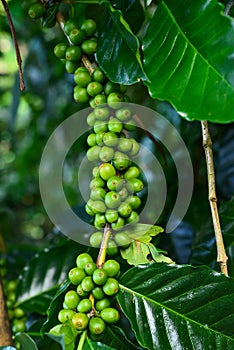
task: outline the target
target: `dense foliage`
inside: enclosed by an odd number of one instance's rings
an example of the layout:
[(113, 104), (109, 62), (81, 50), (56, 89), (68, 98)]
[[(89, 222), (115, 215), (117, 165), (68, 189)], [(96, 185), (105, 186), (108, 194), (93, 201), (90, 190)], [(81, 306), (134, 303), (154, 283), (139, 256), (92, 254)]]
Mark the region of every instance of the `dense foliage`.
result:
[[(2, 350), (23, 349), (27, 350), (150, 349), (234, 349), (233, 316), (234, 273), (233, 258), (233, 189), (233, 153), (234, 54), (233, 7), (226, 1), (142, 1), (138, 0), (64, 1), (12, 0), (8, 3), (21, 52), (26, 89), (21, 93), (12, 37), (4, 8), (0, 7), (0, 99), (1, 111), (0, 122), (1, 186), (0, 267), (9, 317), (14, 335), (14, 346), (0, 346)], [(75, 213), (95, 228), (89, 232), (87, 244), (68, 239), (51, 221), (43, 205), (39, 189), (39, 167), (44, 147), (55, 128), (75, 113), (87, 108), (88, 112), (84, 121), (91, 131), (72, 145), (63, 164), (63, 185), (67, 200)], [(178, 188), (177, 165), (165, 144), (157, 138), (159, 125), (156, 121), (146, 133), (141, 127), (144, 120), (135, 118), (131, 103), (151, 108), (166, 118), (183, 139), (191, 158), (194, 174), (194, 190), (188, 210), (180, 224), (170, 233), (164, 232), (177, 197)], [(216, 246), (208, 199), (207, 177), (200, 125), (200, 120), (208, 120), (213, 144), (219, 210), (223, 236), (228, 258), (229, 277), (222, 275), (216, 259)], [(153, 225), (138, 220), (147, 199), (149, 163), (139, 156), (144, 171), (135, 161), (140, 145), (145, 145), (158, 160), (165, 177), (167, 191), (163, 211)], [(86, 154), (89, 162), (94, 163), (87, 186), (90, 198), (85, 202), (77, 188), (77, 168)], [(145, 218), (150, 221), (157, 204), (160, 188), (152, 188), (154, 201)], [(127, 232), (120, 231), (126, 224), (130, 225)], [(163, 128), (162, 133), (168, 136), (168, 130)], [(160, 177), (160, 173), (153, 173), (154, 178)]]

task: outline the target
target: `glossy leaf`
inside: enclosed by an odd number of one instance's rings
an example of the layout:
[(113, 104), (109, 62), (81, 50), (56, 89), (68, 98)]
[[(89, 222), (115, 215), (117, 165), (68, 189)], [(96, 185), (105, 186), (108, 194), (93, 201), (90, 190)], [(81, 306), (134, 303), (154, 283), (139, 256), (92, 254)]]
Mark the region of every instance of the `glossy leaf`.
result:
[(83, 350), (103, 350), (101, 349), (106, 350), (116, 350), (115, 348), (111, 347), (101, 343), (102, 342), (96, 342), (87, 337), (82, 349)]
[(234, 102), (234, 80), (233, 76), (234, 64), (234, 20), (222, 14), (222, 6), (215, 0), (180, 1), (172, 0), (165, 0), (160, 2), (149, 26), (143, 41), (144, 63), (144, 69), (149, 80), (146, 83), (153, 98), (170, 101), (180, 115), (190, 120), (207, 120), (215, 122), (226, 123), (234, 120), (233, 106)]
[(59, 311), (64, 307), (62, 307), (64, 299), (64, 295), (70, 285), (70, 281), (65, 281), (65, 282), (61, 284), (56, 293), (48, 308), (47, 313), (47, 319), (45, 323), (43, 325), (41, 331), (43, 332), (47, 332), (58, 323), (58, 315)]
[[(150, 243), (153, 237), (164, 231), (161, 227), (144, 224), (137, 224), (130, 230), (129, 237), (134, 240), (128, 247), (124, 249), (120, 249), (121, 255), (130, 265), (134, 265), (136, 266), (140, 264), (145, 264), (150, 262), (151, 258), (150, 254), (153, 253), (153, 259), (157, 257), (157, 261), (162, 261), (157, 253), (156, 248), (152, 245)], [(172, 262), (170, 259), (165, 262)]]
[(134, 350), (138, 349), (130, 340), (125, 334), (122, 328), (120, 328), (116, 326), (112, 326), (107, 328), (104, 339), (103, 338), (103, 343), (107, 344), (110, 346), (119, 350)]
[[(220, 268), (216, 260), (217, 251), (216, 248), (216, 241), (215, 241), (213, 225), (211, 219), (208, 222), (198, 234), (192, 250), (191, 263), (194, 265), (208, 265), (213, 268), (219, 271)], [(234, 262), (233, 248), (234, 244), (234, 197), (233, 199), (225, 203), (220, 207), (219, 212), (222, 231), (223, 236), (227, 255), (228, 255), (228, 268), (230, 276), (234, 277), (234, 270), (233, 266)]]
[(195, 268), (191, 266), (158, 264), (153, 264), (132, 268), (120, 278), (120, 290), (117, 299), (123, 311), (129, 320), (139, 343), (145, 348), (153, 350), (203, 349), (230, 350), (234, 348), (234, 332), (233, 328), (234, 310), (233, 300), (234, 296), (234, 280), (205, 267)]
[(15, 340), (20, 343), (22, 349), (27, 350), (38, 350), (38, 348), (35, 342), (28, 334), (24, 333), (19, 333), (15, 335)]
[(106, 10), (100, 23), (99, 32), (99, 36), (97, 52), (97, 59), (100, 66), (107, 75), (110, 80), (114, 82), (129, 85), (138, 81), (138, 79), (144, 78), (144, 77), (139, 48), (139, 43), (137, 37), (132, 32), (129, 26), (123, 17), (121, 11), (113, 9), (113, 7), (106, 4)]
[(17, 304), (24, 308), (24, 310), (31, 312), (37, 312), (44, 315), (60, 283), (66, 279), (69, 269), (75, 265), (76, 256), (80, 253), (84, 251), (84, 247), (74, 243), (75, 242), (70, 242), (62, 246), (47, 249), (35, 256), (24, 269), (20, 277), (18, 289), (18, 293)]
[(141, 4), (139, 0), (112, 0), (111, 2), (113, 7), (118, 9), (121, 10), (124, 18), (127, 21), (131, 28), (134, 33), (137, 33), (139, 29), (140, 29), (145, 17), (144, 11)]

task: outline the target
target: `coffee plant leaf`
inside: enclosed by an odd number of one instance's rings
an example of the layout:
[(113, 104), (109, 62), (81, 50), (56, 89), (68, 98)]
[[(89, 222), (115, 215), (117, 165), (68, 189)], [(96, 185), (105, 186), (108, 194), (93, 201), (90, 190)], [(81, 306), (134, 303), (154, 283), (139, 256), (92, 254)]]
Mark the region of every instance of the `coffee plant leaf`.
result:
[(61, 345), (61, 349), (64, 350), (75, 350), (75, 345), (73, 341), (72, 340), (70, 344), (65, 344), (64, 340), (64, 336), (56, 336), (52, 334), (46, 333), (45, 334), (46, 336), (53, 340), (57, 343)]
[(234, 22), (232, 18), (223, 14), (223, 6), (215, 0), (181, 1), (164, 0), (160, 2), (151, 20), (143, 41), (144, 69), (149, 81), (145, 82), (152, 97), (157, 99), (169, 101), (176, 109), (181, 116), (189, 120), (202, 120), (206, 119), (213, 122), (224, 123), (234, 121), (233, 105), (234, 101), (234, 80), (233, 76), (234, 62)]
[[(198, 232), (196, 239), (193, 246), (192, 253), (190, 261), (193, 265), (207, 265), (214, 269), (219, 270), (219, 265), (216, 260), (217, 256), (217, 250), (212, 221), (213, 220), (209, 219), (205, 226)], [(234, 197), (231, 200), (222, 204), (219, 209), (220, 220), (221, 224), (222, 232), (226, 250), (228, 257), (228, 269), (230, 277), (234, 277), (234, 253), (233, 249), (234, 245)]]
[(22, 349), (27, 350), (38, 350), (38, 348), (35, 342), (28, 334), (24, 333), (19, 333), (15, 335), (15, 340), (20, 343)]
[(233, 319), (234, 309), (233, 301), (234, 293), (234, 280), (205, 266), (199, 267), (193, 267), (189, 265), (171, 265), (153, 263), (132, 268), (119, 279), (120, 287), (117, 299), (123, 312), (129, 320), (139, 343), (144, 347), (151, 350), (162, 349), (173, 350), (194, 348), (199, 349), (232, 349), (234, 345)]
[(42, 326), (41, 331), (43, 332), (47, 332), (58, 323), (58, 315), (59, 311), (63, 308), (64, 295), (71, 283), (67, 280), (61, 284), (56, 293), (48, 308), (47, 313), (47, 319), (43, 325)]
[(114, 348), (104, 344), (100, 342), (96, 342), (87, 337), (82, 349), (83, 350), (117, 350), (117, 348)]
[(139, 0), (112, 0), (111, 2), (113, 7), (118, 9), (121, 10), (124, 18), (128, 23), (134, 33), (137, 33), (141, 27), (141, 26), (144, 21), (145, 17), (144, 10)]
[(120, 249), (121, 254), (122, 258), (127, 260), (128, 264), (136, 266), (141, 264), (145, 264), (149, 263), (149, 261), (148, 257), (150, 253), (150, 251), (148, 245), (148, 244), (140, 242), (141, 241), (135, 240), (125, 249)]
[(129, 232), (129, 237), (132, 239), (136, 240), (143, 243), (148, 243), (153, 239), (151, 238), (163, 232), (164, 231), (163, 228), (162, 228), (158, 226), (154, 226), (146, 224), (136, 224), (131, 230), (130, 234)]
[(124, 19), (121, 11), (114, 9), (110, 4), (104, 3), (106, 8), (104, 12), (103, 17), (99, 24), (99, 38), (97, 50), (97, 60), (100, 66), (107, 75), (110, 80), (114, 82), (129, 85), (135, 83), (141, 79), (145, 79), (141, 59), (138, 39), (131, 30), (128, 24)]
[(134, 350), (138, 349), (128, 338), (125, 334), (122, 328), (112, 325), (112, 326), (107, 328), (103, 342), (119, 350)]
[(84, 251), (84, 246), (78, 245), (74, 248), (75, 242), (69, 242), (62, 246), (54, 247), (50, 249), (46, 249), (34, 257), (25, 267), (20, 275), (17, 296), (17, 305), (21, 307), (26, 311), (31, 312), (37, 312), (40, 314), (46, 314), (47, 309), (60, 283), (61, 283), (66, 279), (69, 269), (75, 265), (76, 256), (80, 253)]
[(148, 245), (152, 258), (155, 262), (162, 262), (170, 264), (170, 263), (174, 263), (172, 259), (167, 256), (166, 256), (162, 253), (166, 253), (167, 252), (163, 252), (156, 247), (151, 243), (148, 243)]
[(0, 350), (17, 350), (15, 347), (9, 346), (0, 346)]

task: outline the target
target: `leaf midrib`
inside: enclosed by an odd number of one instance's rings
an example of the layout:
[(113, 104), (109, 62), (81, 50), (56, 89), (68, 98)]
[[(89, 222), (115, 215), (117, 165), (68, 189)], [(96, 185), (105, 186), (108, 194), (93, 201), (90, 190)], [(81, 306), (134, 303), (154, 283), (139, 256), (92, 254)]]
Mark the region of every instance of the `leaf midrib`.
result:
[[(130, 294), (135, 295), (152, 303), (154, 303), (159, 306), (182, 318), (187, 322), (193, 323), (201, 327), (207, 331), (208, 330), (216, 334), (226, 338), (229, 340), (232, 340), (234, 343), (234, 339), (224, 334), (204, 325), (203, 324), (196, 321), (187, 317), (172, 309), (162, 304), (161, 303), (151, 299), (148, 297), (126, 287), (121, 284), (119, 284), (120, 288), (124, 289), (125, 290)], [(121, 304), (120, 305), (121, 307)]]
[(183, 37), (200, 57), (202, 60), (206, 62), (209, 67), (209, 69), (213, 70), (218, 76), (221, 80), (225, 81), (228, 86), (232, 89), (234, 89), (234, 87), (225, 79), (224, 78), (218, 70), (212, 65), (211, 64), (195, 47), (186, 35), (185, 35), (180, 26), (176, 20), (174, 15), (173, 14), (170, 10), (166, 3), (163, 1), (162, 3), (166, 11), (167, 11), (171, 18), (173, 23), (174, 23)]

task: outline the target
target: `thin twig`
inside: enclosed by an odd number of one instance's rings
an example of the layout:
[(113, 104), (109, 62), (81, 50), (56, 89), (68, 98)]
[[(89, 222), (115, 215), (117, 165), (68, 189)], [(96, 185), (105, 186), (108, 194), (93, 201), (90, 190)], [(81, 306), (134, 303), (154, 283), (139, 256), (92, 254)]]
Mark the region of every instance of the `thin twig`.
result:
[(1, 0), (2, 3), (8, 20), (12, 36), (15, 48), (17, 62), (18, 66), (20, 82), (20, 89), (22, 92), (25, 88), (22, 69), (22, 61), (20, 51), (17, 40), (14, 26), (9, 9), (8, 5), (5, 0)]
[(11, 329), (9, 320), (7, 310), (4, 293), (3, 288), (3, 286), (1, 276), (0, 277), (0, 346), (13, 346), (13, 342)]
[(205, 153), (206, 159), (207, 168), (208, 186), (209, 196), (208, 194), (211, 211), (215, 236), (216, 240), (217, 252), (217, 261), (220, 266), (221, 272), (228, 276), (228, 272), (227, 263), (228, 258), (226, 254), (223, 239), (220, 223), (218, 210), (217, 207), (217, 201), (215, 181), (215, 174), (213, 158), (212, 145), (212, 141), (210, 135), (207, 121), (201, 121), (202, 134), (203, 140), (203, 145)]

